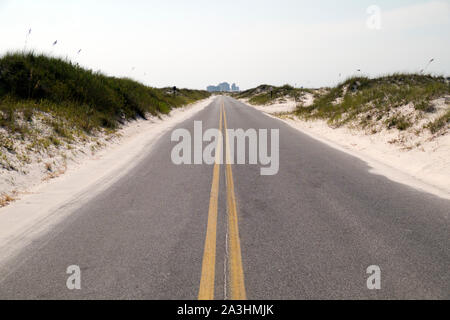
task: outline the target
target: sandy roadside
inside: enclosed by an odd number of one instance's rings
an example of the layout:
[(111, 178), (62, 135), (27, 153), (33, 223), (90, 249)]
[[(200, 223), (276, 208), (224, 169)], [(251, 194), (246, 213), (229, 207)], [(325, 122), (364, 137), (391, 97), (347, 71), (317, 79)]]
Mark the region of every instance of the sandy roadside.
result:
[(25, 246), (38, 236), (47, 231), (81, 205), (107, 188), (124, 175), (147, 154), (159, 137), (179, 123), (200, 111), (210, 104), (214, 98), (212, 97), (185, 107), (173, 110), (168, 116), (164, 116), (160, 119), (142, 120), (132, 122), (120, 130), (121, 138), (107, 146), (93, 156), (84, 158), (75, 165), (68, 167), (64, 174), (56, 178), (39, 184), (29, 189), (27, 193), (22, 195), (20, 199), (3, 208), (0, 208), (0, 261), (4, 261), (8, 257), (16, 253), (18, 248)]
[(259, 106), (255, 108), (270, 116), (279, 119), (294, 128), (334, 148), (350, 154), (363, 160), (372, 168), (371, 172), (385, 176), (392, 180), (438, 196), (443, 198), (450, 199), (450, 133), (428, 141), (424, 139), (419, 147), (407, 149), (391, 142), (398, 136), (398, 132), (389, 132), (385, 131), (370, 135), (360, 130), (352, 129), (346, 127), (332, 128), (323, 120), (305, 121), (293, 116), (276, 116), (277, 108)]

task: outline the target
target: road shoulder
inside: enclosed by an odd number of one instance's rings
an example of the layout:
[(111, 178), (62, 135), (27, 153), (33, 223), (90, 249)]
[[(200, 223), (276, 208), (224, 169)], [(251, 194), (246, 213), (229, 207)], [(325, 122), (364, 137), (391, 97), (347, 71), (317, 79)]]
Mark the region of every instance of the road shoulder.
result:
[(148, 154), (159, 137), (179, 123), (189, 118), (209, 105), (215, 98), (209, 98), (180, 109), (175, 110), (167, 117), (155, 122), (143, 120), (132, 124), (123, 130), (121, 140), (98, 153), (93, 157), (85, 160), (76, 167), (69, 168), (65, 174), (44, 183), (38, 185), (31, 189), (18, 200), (5, 207), (0, 208), (0, 263), (7, 260), (35, 239), (48, 231), (84, 203), (91, 199), (116, 182), (137, 164)]
[(293, 116), (273, 113), (245, 104), (250, 108), (256, 109), (268, 116), (282, 121), (297, 130), (320, 142), (365, 161), (371, 168), (370, 173), (382, 175), (396, 182), (404, 184), (445, 199), (450, 199), (450, 162), (448, 157), (450, 153), (450, 135), (444, 136), (427, 146), (413, 150), (404, 150), (388, 143), (386, 139), (354, 131), (348, 128), (330, 128), (325, 121), (305, 121)]

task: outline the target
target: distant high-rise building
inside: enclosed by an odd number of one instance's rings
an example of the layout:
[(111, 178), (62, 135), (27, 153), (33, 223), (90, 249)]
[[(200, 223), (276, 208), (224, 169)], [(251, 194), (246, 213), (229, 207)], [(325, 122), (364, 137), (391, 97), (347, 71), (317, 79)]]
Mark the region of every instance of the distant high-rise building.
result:
[(230, 84), (226, 82), (222, 82), (224, 83), (220, 83), (218, 86), (221, 92), (229, 92), (230, 90)]
[(234, 83), (230, 88), (230, 84), (226, 82), (223, 82), (216, 86), (214, 86), (212, 85), (207, 87), (207, 91), (212, 92), (222, 92), (239, 91), (239, 87)]
[(216, 86), (211, 86), (213, 85), (207, 87), (207, 89), (208, 92), (215, 92), (219, 91), (219, 88)]

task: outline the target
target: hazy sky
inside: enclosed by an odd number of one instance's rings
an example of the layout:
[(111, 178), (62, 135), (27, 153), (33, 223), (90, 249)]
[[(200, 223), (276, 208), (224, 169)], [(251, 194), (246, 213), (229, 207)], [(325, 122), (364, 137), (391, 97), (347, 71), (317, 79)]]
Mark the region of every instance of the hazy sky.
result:
[[(244, 89), (263, 83), (278, 85), (287, 83), (306, 87), (332, 85), (360, 69), (369, 76), (399, 71), (416, 72), (423, 68), (431, 58), (437, 59), (427, 70), (437, 74), (450, 75), (450, 0), (423, 1), (417, 0), (340, 0), (309, 1), (295, 0), (229, 0), (225, 1), (207, 0), (124, 1), (108, 0), (54, 0), (0, 0), (0, 54), (13, 50), (24, 50), (28, 29), (33, 28), (26, 48), (70, 58), (87, 67), (115, 76), (127, 76), (156, 87), (176, 85), (180, 87), (201, 88), (224, 81), (235, 82)], [(370, 16), (367, 10), (372, 4), (381, 8), (381, 29), (369, 28), (366, 23)], [(55, 39), (59, 43), (52, 48)]]

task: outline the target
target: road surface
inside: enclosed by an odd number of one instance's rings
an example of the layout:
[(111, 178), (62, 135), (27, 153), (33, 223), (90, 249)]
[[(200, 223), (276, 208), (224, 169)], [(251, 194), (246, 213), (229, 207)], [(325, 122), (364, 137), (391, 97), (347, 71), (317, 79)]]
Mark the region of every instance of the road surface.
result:
[[(261, 176), (259, 165), (174, 165), (171, 160), (172, 143), (170, 132), (161, 137), (148, 155), (115, 184), (83, 205), (62, 222), (23, 250), (0, 269), (0, 299), (195, 299), (199, 298), (230, 299), (450, 299), (450, 244), (448, 215), (450, 210), (450, 202), (391, 181), (384, 177), (369, 173), (369, 167), (362, 161), (316, 141), (283, 123), (229, 97), (218, 97), (211, 105), (178, 126), (193, 132), (194, 120), (203, 122), (203, 129), (225, 127), (225, 119), (227, 128), (279, 129), (280, 155), (279, 174), (272, 176)], [(381, 290), (367, 289), (367, 268), (373, 264), (381, 268)], [(69, 276), (66, 271), (72, 264), (81, 268), (81, 290), (68, 290), (66, 283)], [(221, 153), (227, 155), (226, 135)]]

